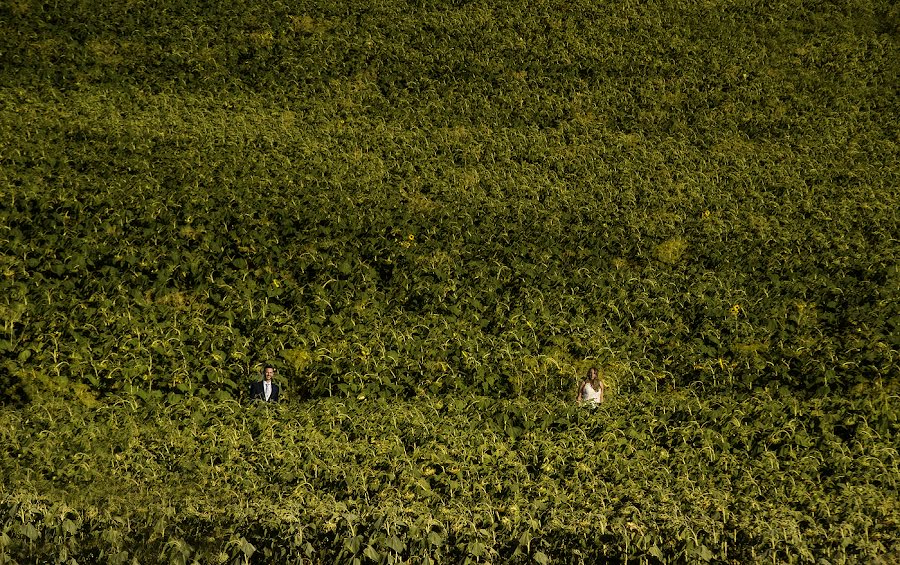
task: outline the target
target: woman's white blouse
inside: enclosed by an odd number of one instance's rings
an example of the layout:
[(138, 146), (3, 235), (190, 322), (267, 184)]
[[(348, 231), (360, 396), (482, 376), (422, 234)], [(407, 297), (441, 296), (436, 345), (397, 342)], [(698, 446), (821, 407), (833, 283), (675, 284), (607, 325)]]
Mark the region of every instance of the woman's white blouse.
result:
[(601, 403), (603, 399), (600, 391), (594, 389), (590, 382), (585, 382), (583, 390), (583, 401), (588, 402)]

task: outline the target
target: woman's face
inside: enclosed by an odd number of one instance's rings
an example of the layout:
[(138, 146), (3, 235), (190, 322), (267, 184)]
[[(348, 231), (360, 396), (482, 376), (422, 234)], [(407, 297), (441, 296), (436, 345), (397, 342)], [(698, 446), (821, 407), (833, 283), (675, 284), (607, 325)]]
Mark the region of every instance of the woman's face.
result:
[(590, 381), (596, 381), (598, 374), (598, 372), (596, 368), (592, 368), (589, 370), (589, 374), (588, 376)]

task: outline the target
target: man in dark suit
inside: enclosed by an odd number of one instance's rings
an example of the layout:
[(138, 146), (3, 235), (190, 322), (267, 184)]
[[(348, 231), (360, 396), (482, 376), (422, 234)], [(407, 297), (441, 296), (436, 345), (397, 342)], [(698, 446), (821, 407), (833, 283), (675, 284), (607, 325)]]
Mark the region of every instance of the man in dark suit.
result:
[(264, 372), (264, 380), (252, 383), (250, 387), (250, 396), (251, 400), (261, 400), (265, 402), (278, 402), (279, 398), (279, 386), (272, 381), (275, 371), (271, 365), (266, 365)]

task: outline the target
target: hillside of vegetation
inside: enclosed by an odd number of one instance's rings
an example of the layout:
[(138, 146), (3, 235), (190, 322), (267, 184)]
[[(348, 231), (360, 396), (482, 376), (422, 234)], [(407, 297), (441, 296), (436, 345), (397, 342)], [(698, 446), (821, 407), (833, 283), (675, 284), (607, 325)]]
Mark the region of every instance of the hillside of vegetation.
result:
[[(15, 0), (0, 5), (0, 417), (3, 424), (0, 560), (48, 560), (61, 542), (77, 561), (227, 561), (233, 558), (369, 562), (754, 560), (891, 562), (898, 554), (898, 382), (900, 362), (900, 11), (891, 1), (716, 0), (428, 2), (46, 2)], [(287, 404), (268, 411), (240, 403), (265, 361), (275, 363)], [(571, 407), (577, 380), (592, 364), (602, 368), (610, 401), (599, 411)], [(261, 495), (255, 488), (266, 478), (276, 485)]]

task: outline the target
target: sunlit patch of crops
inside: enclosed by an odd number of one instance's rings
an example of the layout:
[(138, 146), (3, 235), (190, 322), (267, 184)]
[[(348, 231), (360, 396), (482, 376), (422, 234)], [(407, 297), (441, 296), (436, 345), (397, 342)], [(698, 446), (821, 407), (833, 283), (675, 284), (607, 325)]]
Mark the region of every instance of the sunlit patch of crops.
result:
[(165, 558), (177, 544), (186, 558), (206, 560), (223, 553), (232, 558), (244, 553), (280, 559), (308, 557), (317, 562), (369, 557), (397, 560), (435, 560), (553, 558), (691, 560), (811, 559), (823, 555), (870, 560), (896, 553), (898, 509), (890, 493), (898, 487), (897, 398), (882, 390), (875, 395), (801, 401), (764, 390), (745, 398), (645, 394), (615, 399), (597, 409), (575, 408), (567, 402), (503, 401), (485, 397), (425, 398), (409, 402), (331, 400), (271, 407), (187, 400), (174, 405), (138, 406), (126, 402), (94, 408), (64, 400), (2, 413), (5, 449), (1, 463), (10, 484), (2, 501), (5, 511), (3, 555), (37, 556), (62, 546), (75, 558), (100, 552), (144, 560)]

